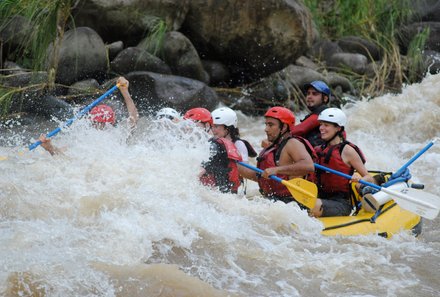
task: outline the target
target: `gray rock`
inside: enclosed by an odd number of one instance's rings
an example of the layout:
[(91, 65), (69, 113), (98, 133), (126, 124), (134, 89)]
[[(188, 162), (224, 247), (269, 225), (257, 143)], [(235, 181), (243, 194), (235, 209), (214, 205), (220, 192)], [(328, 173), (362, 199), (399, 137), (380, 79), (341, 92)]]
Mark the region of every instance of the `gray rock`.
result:
[(282, 69), (294, 61), (310, 47), (314, 38), (311, 16), (303, 1), (295, 0), (243, 0), (221, 1), (191, 0), (190, 9), (182, 29), (185, 34), (193, 43), (202, 57), (207, 56), (219, 57), (218, 60), (228, 66), (233, 65), (241, 67), (245, 73), (252, 71), (261, 77)]
[(5, 43), (14, 48), (24, 45), (28, 41), (30, 33), (32, 29), (32, 24), (24, 17), (19, 15), (15, 15), (17, 16), (12, 17), (9, 21), (4, 28), (1, 28), (0, 33), (0, 39)]
[(327, 40), (320, 40), (316, 42), (315, 42), (310, 50), (309, 49), (308, 56), (309, 56), (315, 59), (326, 62), (327, 64), (331, 59), (331, 58), (334, 54), (343, 52), (342, 50), (336, 42), (334, 42)]
[(216, 86), (226, 84), (230, 78), (230, 74), (228, 69), (227, 68), (223, 63), (216, 61), (207, 60), (203, 60), (202, 63), (205, 70), (210, 78), (210, 85), (212, 86)]
[(169, 66), (163, 61), (157, 57), (149, 53), (145, 50), (141, 48), (135, 47), (128, 47), (119, 53), (115, 58), (110, 64), (112, 70), (117, 73), (124, 74), (135, 71), (148, 71), (166, 74), (171, 74), (171, 70)]
[(425, 49), (429, 50), (440, 51), (440, 22), (417, 22), (419, 23), (414, 23), (406, 25), (407, 26), (402, 26), (398, 35), (402, 51), (406, 54), (408, 50), (408, 46), (417, 34), (421, 33), (424, 29), (429, 28), (429, 35), (426, 41), (425, 45)]
[(196, 49), (195, 49), (190, 40), (181, 33), (179, 32), (173, 31), (167, 33), (164, 38), (163, 45), (162, 54), (166, 63), (171, 67), (173, 74), (198, 80), (209, 84), (209, 76), (205, 70)]
[(129, 73), (125, 76), (130, 82), (130, 90), (132, 97), (140, 111), (146, 113), (150, 113), (164, 106), (172, 107), (182, 112), (194, 107), (204, 107), (210, 110), (214, 109), (219, 103), (217, 95), (215, 91), (202, 82), (188, 78), (171, 75), (159, 74), (151, 72), (138, 71)]
[(368, 63), (368, 58), (361, 54), (343, 53), (336, 53), (331, 57), (329, 62), (329, 66), (333, 68), (340, 69), (347, 68), (358, 74), (364, 74)]
[(75, 27), (83, 26), (92, 28), (105, 40), (121, 40), (128, 46), (132, 46), (136, 44), (151, 30), (152, 24), (152, 19), (163, 20), (169, 30), (178, 30), (184, 20), (189, 8), (189, 0), (108, 0), (78, 0), (72, 13), (75, 20)]
[[(78, 27), (78, 28), (65, 32), (59, 52), (59, 61), (56, 76), (56, 82), (69, 85), (74, 82), (83, 79), (96, 77), (102, 75), (107, 72), (107, 59), (105, 46), (100, 36), (92, 29), (85, 27)], [(53, 54), (53, 47), (51, 46), (47, 50), (48, 64), (50, 58)]]
[(108, 53), (109, 60), (113, 60), (124, 48), (124, 43), (121, 41), (117, 41), (107, 45), (106, 46)]
[(381, 55), (380, 50), (374, 43), (363, 38), (356, 36), (346, 36), (338, 40), (337, 43), (344, 52), (361, 54), (367, 57), (369, 60), (372, 59), (376, 61), (381, 59)]
[(0, 83), (5, 86), (10, 87), (25, 87), (31, 85), (39, 85), (46, 84), (48, 80), (48, 76), (47, 72), (41, 71), (39, 72), (19, 72), (2, 77), (0, 77)]
[(85, 80), (77, 82), (76, 82), (69, 87), (67, 94), (70, 95), (77, 95), (87, 93), (92, 93), (97, 92), (100, 88), (100, 86), (98, 82), (94, 79), (87, 79), (89, 80)]

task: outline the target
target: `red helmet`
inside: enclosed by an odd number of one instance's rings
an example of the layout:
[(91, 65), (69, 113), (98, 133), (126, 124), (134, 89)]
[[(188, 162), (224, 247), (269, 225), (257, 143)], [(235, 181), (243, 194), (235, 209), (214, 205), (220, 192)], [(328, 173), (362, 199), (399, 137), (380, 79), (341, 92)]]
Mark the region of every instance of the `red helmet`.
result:
[(293, 112), (286, 108), (284, 107), (276, 106), (271, 108), (266, 112), (264, 116), (266, 117), (270, 117), (275, 118), (288, 125), (290, 130), (291, 130), (295, 123), (295, 117), (293, 113)]
[(213, 125), (213, 119), (211, 114), (207, 109), (203, 108), (193, 108), (189, 110), (188, 110), (183, 117), (185, 119), (190, 119), (194, 121), (199, 121), (203, 123), (208, 123), (211, 125)]
[(93, 122), (104, 123), (109, 123), (114, 124), (115, 122), (115, 113), (111, 107), (107, 105), (101, 104), (102, 105), (98, 105), (91, 109), (90, 113), (91, 115), (91, 119)]

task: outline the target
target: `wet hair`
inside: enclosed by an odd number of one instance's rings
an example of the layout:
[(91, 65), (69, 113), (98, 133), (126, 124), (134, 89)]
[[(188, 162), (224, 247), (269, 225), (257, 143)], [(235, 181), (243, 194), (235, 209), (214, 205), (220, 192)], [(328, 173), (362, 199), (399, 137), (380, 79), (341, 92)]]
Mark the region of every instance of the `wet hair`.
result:
[(234, 142), (241, 138), (240, 137), (239, 129), (233, 126), (226, 126), (226, 130), (227, 129), (230, 136), (232, 140), (232, 142)]

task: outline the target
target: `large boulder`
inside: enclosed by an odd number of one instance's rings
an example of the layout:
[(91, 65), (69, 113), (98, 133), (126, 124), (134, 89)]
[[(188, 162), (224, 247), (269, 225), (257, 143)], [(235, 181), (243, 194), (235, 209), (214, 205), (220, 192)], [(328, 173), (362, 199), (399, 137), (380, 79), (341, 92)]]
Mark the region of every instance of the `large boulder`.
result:
[(29, 39), (29, 35), (31, 34), (32, 30), (32, 25), (29, 20), (22, 16), (16, 15), (7, 21), (5, 26), (0, 28), (0, 40), (4, 43), (3, 47), (7, 50), (10, 49), (12, 50), (18, 47), (23, 46), (27, 43)]
[(199, 80), (205, 83), (209, 83), (209, 77), (203, 66), (202, 62), (196, 50), (189, 39), (179, 32), (173, 31), (167, 33), (164, 37), (162, 54), (166, 63), (171, 67), (173, 74)]
[(79, 0), (72, 13), (75, 20), (75, 26), (85, 26), (95, 29), (103, 39), (112, 41), (121, 40), (129, 46), (137, 44), (159, 19), (163, 20), (169, 30), (179, 30), (189, 8), (189, 0), (88, 0)]
[(145, 113), (149, 113), (165, 106), (174, 108), (180, 111), (184, 111), (194, 107), (204, 107), (210, 110), (214, 109), (219, 104), (218, 97), (215, 91), (204, 83), (197, 80), (178, 76), (159, 74), (151, 72), (141, 71), (137, 71), (126, 74), (126, 78), (130, 81), (130, 92), (139, 110)]
[[(107, 72), (107, 57), (106, 48), (100, 36), (92, 29), (85, 27), (78, 27), (78, 28), (65, 32), (61, 44), (59, 51), (58, 69), (56, 75), (56, 82), (68, 85), (74, 82), (82, 79), (93, 78)], [(53, 46), (49, 46), (47, 55), (48, 57), (48, 63), (53, 54)]]
[(281, 69), (292, 63), (310, 47), (314, 36), (311, 16), (303, 1), (297, 0), (231, 0), (227, 1), (209, 0), (191, 0), (190, 9), (181, 31), (191, 40), (203, 58), (213, 57), (228, 65), (240, 66), (243, 72), (253, 71), (261, 77)]
[(111, 63), (111, 70), (117, 72), (115, 73), (123, 74), (135, 71), (148, 71), (165, 74), (171, 74), (171, 70), (169, 66), (163, 61), (141, 48), (135, 47), (128, 47), (119, 53)]
[(341, 38), (336, 42), (339, 46), (344, 52), (361, 54), (365, 56), (371, 60), (377, 61), (381, 59), (381, 52), (378, 46), (372, 42), (361, 37), (355, 36), (346, 36)]

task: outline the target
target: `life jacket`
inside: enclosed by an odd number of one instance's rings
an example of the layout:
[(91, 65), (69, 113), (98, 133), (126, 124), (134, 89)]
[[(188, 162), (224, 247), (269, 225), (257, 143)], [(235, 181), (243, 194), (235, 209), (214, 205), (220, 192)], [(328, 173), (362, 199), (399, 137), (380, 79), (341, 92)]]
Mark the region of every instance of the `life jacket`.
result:
[[(306, 133), (304, 136), (310, 143), (313, 147), (315, 147), (323, 144), (324, 142), (321, 138), (320, 130), (319, 129), (319, 124), (318, 126)], [(313, 119), (317, 122), (318, 122), (318, 117), (320, 113), (328, 107), (327, 105), (321, 105), (321, 106), (314, 108), (312, 112), (309, 114), (305, 116), (306, 117), (299, 122), (301, 122), (305, 121), (307, 119), (312, 116), (317, 119)]]
[(231, 141), (224, 138), (213, 138), (212, 141), (214, 141), (224, 148), (227, 155), (224, 159), (226, 164), (221, 164), (221, 168), (219, 167), (215, 168), (211, 168), (205, 167), (206, 173), (200, 177), (201, 184), (209, 186), (217, 187), (223, 192), (228, 192), (237, 193), (238, 189), (240, 185), (240, 176), (238, 170), (237, 161), (242, 161), (241, 156), (236, 147)]
[[(327, 167), (333, 169), (351, 176), (354, 172), (354, 168), (346, 164), (342, 159), (342, 152), (346, 144), (354, 148), (359, 155), (364, 164), (366, 160), (361, 150), (354, 144), (345, 140), (337, 145), (329, 146), (326, 144), (315, 148), (318, 158), (317, 163)], [(329, 196), (333, 193), (347, 193), (348, 198), (350, 191), (350, 180), (331, 173), (319, 170), (317, 172), (317, 178), (320, 195), (324, 197)]]
[(258, 155), (257, 153), (250, 143), (246, 140), (239, 138), (237, 138), (237, 140), (241, 140), (245, 145), (247, 149), (248, 153), (248, 156), (254, 158), (252, 157), (256, 157)]
[[(309, 153), (314, 161), (318, 158), (313, 148), (307, 140), (301, 137), (297, 136), (290, 136), (277, 143), (273, 144), (263, 150), (257, 158), (257, 167), (262, 170), (264, 170), (267, 168), (279, 166), (279, 160), (282, 150), (286, 144), (289, 139), (293, 138), (297, 139), (303, 143)], [(272, 196), (281, 197), (287, 197), (292, 196), (289, 190), (281, 183), (272, 179), (260, 178), (258, 180), (260, 191), (264, 196), (270, 197)], [(289, 175), (276, 175), (280, 178), (285, 180), (289, 179)], [(309, 177), (313, 181), (315, 177)]]

